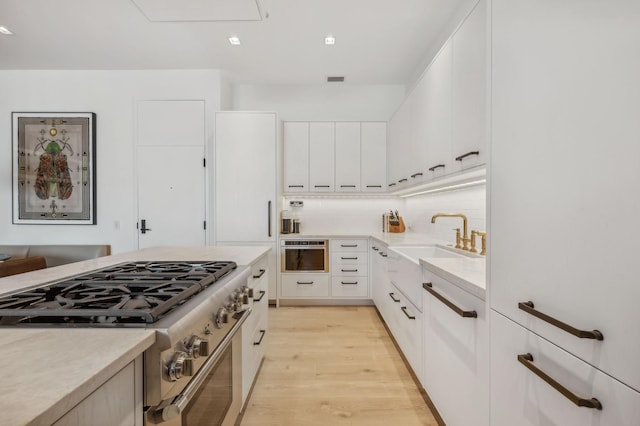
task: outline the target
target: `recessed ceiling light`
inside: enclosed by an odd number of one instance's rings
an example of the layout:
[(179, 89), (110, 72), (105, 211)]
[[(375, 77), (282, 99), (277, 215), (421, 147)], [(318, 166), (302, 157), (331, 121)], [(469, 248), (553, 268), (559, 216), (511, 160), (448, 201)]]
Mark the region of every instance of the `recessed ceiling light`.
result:
[(334, 45), (336, 41), (335, 37), (333, 36), (326, 36), (324, 40), (325, 45)]
[(235, 36), (232, 36), (228, 38), (230, 44), (235, 45), (240, 45), (241, 43), (239, 37)]
[(7, 28), (3, 26), (0, 26), (0, 34), (7, 35), (13, 35), (13, 33)]

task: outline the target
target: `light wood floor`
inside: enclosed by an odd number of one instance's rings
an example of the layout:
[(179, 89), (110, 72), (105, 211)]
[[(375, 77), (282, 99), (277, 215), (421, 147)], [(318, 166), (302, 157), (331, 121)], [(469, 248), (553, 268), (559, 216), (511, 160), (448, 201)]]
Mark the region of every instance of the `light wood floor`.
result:
[(374, 308), (370, 307), (282, 307), (269, 310), (269, 330), (265, 359), (241, 422), (241, 426), (268, 425), (294, 426), (331, 425), (402, 426), (425, 425), (436, 426), (436, 422)]

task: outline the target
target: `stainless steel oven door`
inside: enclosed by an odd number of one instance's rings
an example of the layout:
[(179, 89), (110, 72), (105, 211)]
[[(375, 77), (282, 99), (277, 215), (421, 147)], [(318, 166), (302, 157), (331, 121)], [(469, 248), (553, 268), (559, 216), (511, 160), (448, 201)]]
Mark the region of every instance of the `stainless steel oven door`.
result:
[(328, 240), (281, 240), (281, 272), (329, 272)]
[(249, 308), (236, 323), (226, 337), (180, 395), (148, 411), (145, 417), (146, 425), (157, 424), (164, 426), (221, 426), (234, 425), (241, 409), (242, 363), (242, 343), (240, 327), (251, 312)]

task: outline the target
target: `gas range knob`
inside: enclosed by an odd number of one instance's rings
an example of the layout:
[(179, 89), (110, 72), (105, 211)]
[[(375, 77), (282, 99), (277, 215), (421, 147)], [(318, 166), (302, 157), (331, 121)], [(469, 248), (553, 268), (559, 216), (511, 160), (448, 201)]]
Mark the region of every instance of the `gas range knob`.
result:
[(222, 328), (222, 324), (230, 322), (229, 321), (229, 314), (227, 310), (223, 307), (217, 311), (215, 318), (215, 321), (214, 321), (217, 328)]
[(240, 302), (232, 302), (227, 305), (226, 306), (226, 310), (230, 313), (234, 313), (240, 310), (242, 306)]
[(200, 343), (200, 355), (204, 357), (210, 356), (209, 355), (209, 341), (207, 340), (202, 340)]
[(195, 359), (202, 355), (203, 356), (209, 355), (202, 353), (202, 347), (206, 341), (208, 350), (208, 341), (204, 340), (197, 336), (192, 336), (187, 347), (187, 351), (190, 356)]
[(247, 298), (251, 298), (251, 300), (254, 296), (254, 289), (247, 286), (243, 286), (242, 289), (242, 291)]
[(193, 375), (193, 365), (192, 360), (186, 352), (179, 351), (174, 354), (172, 361), (168, 365), (167, 373), (170, 381), (176, 381), (185, 376), (189, 376)]

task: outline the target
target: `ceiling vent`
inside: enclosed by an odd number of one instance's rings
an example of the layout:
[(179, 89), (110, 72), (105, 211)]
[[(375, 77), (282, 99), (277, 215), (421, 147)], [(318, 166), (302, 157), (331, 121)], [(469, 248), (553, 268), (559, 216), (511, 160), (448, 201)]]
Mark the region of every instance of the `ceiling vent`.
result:
[(327, 77), (327, 82), (344, 82), (345, 78), (344, 76), (331, 76)]

